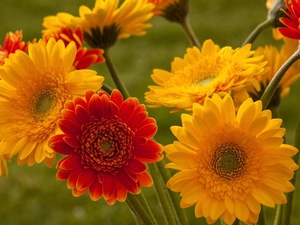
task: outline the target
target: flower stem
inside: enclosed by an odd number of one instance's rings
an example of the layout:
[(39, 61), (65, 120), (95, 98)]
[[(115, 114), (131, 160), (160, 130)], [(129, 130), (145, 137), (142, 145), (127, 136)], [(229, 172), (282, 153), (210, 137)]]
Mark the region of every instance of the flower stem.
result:
[[(291, 217), (293, 208), (293, 204), (295, 196), (295, 191), (293, 191), (286, 194), (287, 200), (287, 204), (284, 205), (283, 208), (281, 224), (283, 225), (288, 224), (290, 224)], [(298, 116), (297, 126), (295, 132), (294, 146), (298, 149), (300, 149), (300, 113)], [(298, 166), (300, 162), (300, 156), (299, 151), (297, 154), (293, 156), (293, 159)], [(290, 182), (295, 186), (296, 186), (297, 170), (296, 170), (293, 177)]]
[(257, 26), (255, 28), (250, 34), (245, 41), (244, 40), (243, 46), (249, 43), (251, 43), (252, 44), (256, 38), (257, 38), (262, 31), (269, 27), (271, 27), (271, 26), (273, 22), (271, 19), (269, 19), (265, 20), (265, 21), (261, 23)]
[(120, 78), (111, 60), (108, 49), (106, 49), (103, 54), (104, 58), (105, 56), (106, 62), (105, 60), (108, 69), (113, 80), (116, 86), (125, 98), (129, 98), (130, 96), (128, 91), (126, 87)]
[(188, 17), (185, 17), (185, 18), (181, 24), (189, 41), (191, 45), (191, 46), (195, 46), (199, 48), (200, 50), (201, 48), (201, 46), (191, 26), (189, 21)]
[(137, 196), (140, 196), (141, 198), (142, 193), (141, 193), (138, 195), (128, 194), (128, 195), (126, 199), (127, 204), (129, 207), (131, 211), (135, 216), (136, 218), (140, 223), (140, 224), (147, 225), (157, 225), (156, 221), (155, 221), (153, 216), (146, 212), (149, 210), (146, 210)]
[(270, 82), (266, 89), (261, 98), (263, 106), (263, 109), (266, 109), (269, 103), (279, 84), (281, 80), (286, 72), (294, 62), (296, 62), (300, 57), (300, 48), (298, 47), (297, 51), (292, 55), (290, 57), (281, 67), (277, 72)]
[(258, 220), (257, 225), (265, 225), (266, 224), (265, 221), (264, 208), (262, 205), (261, 210)]
[[(189, 223), (186, 215), (184, 209), (183, 210), (180, 206), (180, 199), (177, 193), (173, 192), (169, 190), (170, 197), (179, 219), (180, 225), (188, 225)], [(161, 174), (165, 184), (171, 177), (169, 170), (166, 170), (165, 167), (165, 163), (164, 159), (157, 163), (158, 168)]]
[(165, 224), (168, 225), (176, 225), (178, 220), (177, 217), (176, 211), (170, 199), (168, 191), (162, 178), (162, 176), (159, 176), (160, 174), (158, 167), (156, 164), (149, 164), (148, 166), (150, 174), (152, 175), (153, 180), (154, 184), (154, 188), (160, 204), (161, 210), (163, 214), (165, 220)]

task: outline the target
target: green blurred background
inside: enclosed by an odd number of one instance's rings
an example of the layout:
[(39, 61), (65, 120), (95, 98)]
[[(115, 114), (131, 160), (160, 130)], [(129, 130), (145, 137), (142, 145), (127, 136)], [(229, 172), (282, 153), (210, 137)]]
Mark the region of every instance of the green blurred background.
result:
[[(110, 225), (119, 224), (135, 224), (125, 203), (118, 203), (109, 207), (102, 199), (97, 202), (92, 202), (87, 194), (77, 198), (73, 197), (70, 190), (66, 189), (66, 182), (57, 181), (55, 177), (56, 171), (55, 167), (49, 168), (42, 164), (31, 167), (26, 166), (18, 167), (15, 158), (9, 165), (9, 177), (0, 177), (0, 225), (27, 225), (36, 224), (51, 225), (70, 224), (74, 225), (85, 224), (95, 225), (104, 224)], [(153, 83), (150, 76), (154, 68), (169, 70), (174, 57), (183, 57), (189, 44), (180, 26), (160, 18), (153, 18), (150, 22), (154, 25), (148, 30), (147, 35), (140, 37), (132, 37), (119, 41), (111, 50), (112, 59), (118, 71), (122, 77), (132, 96), (136, 96), (144, 104), (144, 93), (148, 90), (147, 86)], [(254, 27), (266, 18), (267, 12), (265, 5), (265, 0), (241, 0), (237, 1), (223, 0), (212, 0), (208, 1), (200, 0), (191, 0), (190, 22), (201, 44), (205, 39), (211, 39), (222, 47), (228, 45), (235, 48), (240, 46)], [(78, 16), (78, 7), (82, 4), (93, 8), (94, 0), (21, 0), (1, 0), (0, 27), (0, 43), (2, 44), (6, 33), (10, 31), (23, 30), (24, 41), (41, 38), (42, 23), (44, 16), (53, 15), (59, 12), (67, 12)], [(299, 94), (300, 83), (298, 81), (292, 88), (290, 95), (282, 101), (280, 112), (287, 130), (287, 142), (292, 144), (297, 116), (300, 111)], [(170, 126), (180, 124), (180, 113), (170, 114), (168, 109), (160, 108), (158, 109), (149, 109), (150, 116), (156, 118), (159, 128), (156, 140), (163, 144), (171, 143), (174, 139), (170, 131)], [(255, 42), (254, 48), (260, 45), (271, 44), (280, 44), (271, 38), (271, 29), (267, 29)], [(299, 188), (297, 188), (296, 196), (297, 200), (292, 220), (292, 225), (300, 221)], [(93, 67), (100, 74), (106, 77), (106, 82), (112, 85), (105, 64), (101, 64)], [(186, 210), (191, 224), (206, 224), (204, 219), (195, 219), (193, 213), (194, 206)], [(152, 188), (144, 188), (143, 190), (155, 207), (156, 201)], [(267, 210), (267, 214), (272, 216), (273, 210)]]

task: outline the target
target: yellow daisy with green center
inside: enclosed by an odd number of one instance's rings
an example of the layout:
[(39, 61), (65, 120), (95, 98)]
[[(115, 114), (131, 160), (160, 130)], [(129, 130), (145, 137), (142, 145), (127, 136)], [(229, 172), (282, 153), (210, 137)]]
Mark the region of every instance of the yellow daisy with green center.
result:
[(52, 37), (46, 44), (42, 39), (37, 43), (29, 45), (28, 54), (18, 50), (15, 54), (10, 54), (9, 58), (5, 60), (5, 65), (0, 68), (0, 138), (3, 142), (0, 148), (0, 155), (8, 155), (12, 157), (18, 153), (18, 161), (19, 165), (25, 164), (32, 165), (44, 161), (46, 165), (50, 166), (53, 164), (55, 154), (53, 150), (49, 148), (47, 143), (50, 136), (57, 134), (59, 130), (56, 124), (57, 118), (63, 109), (66, 102), (73, 99), (76, 95), (83, 96), (86, 89), (98, 90), (102, 85), (104, 78), (92, 70), (75, 70), (73, 64), (77, 51), (75, 43), (71, 42), (66, 48), (62, 41), (55, 41)]
[(195, 205), (195, 217), (205, 217), (209, 224), (213, 223), (221, 217), (227, 224), (231, 224), (237, 219), (247, 224), (252, 224), (257, 222), (262, 205), (275, 208), (275, 204), (283, 204), (288, 201), (283, 193), (295, 190), (293, 186), (289, 181), (294, 177), (294, 172), (298, 167), (290, 157), (299, 152), (295, 147), (283, 143), (283, 138), (286, 129), (281, 128), (282, 119), (271, 119), (271, 110), (263, 110), (261, 101), (254, 102), (250, 97), (244, 101), (236, 113), (235, 106), (232, 99), (228, 93), (223, 99), (215, 93), (211, 98), (207, 98), (203, 105), (193, 103), (193, 114), (182, 114), (182, 126), (172, 126), (171, 130), (178, 140), (162, 149), (166, 152), (166, 156), (171, 162), (165, 167), (180, 170), (167, 182), (167, 187), (176, 192), (180, 192), (182, 209)]
[(210, 39), (204, 42), (201, 52), (197, 47), (188, 48), (184, 58), (175, 58), (172, 64), (171, 72), (159, 69), (155, 69), (151, 77), (157, 85), (153, 85), (149, 86), (150, 91), (145, 93), (145, 98), (150, 107), (160, 107), (162, 106), (175, 108), (175, 110), (184, 109), (191, 110), (192, 104), (196, 102), (202, 104), (207, 97), (211, 97), (214, 93), (218, 93), (219, 95), (223, 96), (227, 93), (233, 92), (239, 98), (244, 99), (248, 97), (245, 87), (252, 85), (259, 89), (258, 82), (254, 80), (255, 76), (262, 74), (265, 69), (266, 62), (262, 61), (263, 56), (252, 57), (255, 52), (250, 50), (251, 45), (249, 44), (241, 48), (233, 49), (230, 47), (221, 48)]

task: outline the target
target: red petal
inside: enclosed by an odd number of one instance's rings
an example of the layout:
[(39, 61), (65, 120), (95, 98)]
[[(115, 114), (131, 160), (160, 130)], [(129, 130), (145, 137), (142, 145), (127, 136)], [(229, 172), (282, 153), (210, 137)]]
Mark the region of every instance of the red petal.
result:
[(134, 148), (133, 152), (136, 157), (136, 158), (142, 162), (156, 162), (161, 160), (163, 156), (162, 157), (162, 152), (161, 145), (151, 140), (149, 140), (146, 144), (142, 145), (138, 145)]
[(81, 166), (81, 160), (79, 156), (80, 155), (74, 154), (73, 154), (61, 160), (58, 164), (58, 168), (62, 170), (72, 170), (76, 168)]
[(129, 160), (128, 163), (127, 168), (132, 172), (136, 174), (141, 173), (142, 173), (146, 170), (146, 166), (142, 163), (140, 161), (134, 160)]
[(65, 119), (61, 119), (57, 121), (57, 123), (59, 127), (62, 131), (64, 133), (70, 136), (76, 137), (76, 136), (81, 134), (81, 130), (79, 125), (76, 123), (70, 120)]
[(121, 185), (129, 192), (135, 194), (136, 194), (140, 192), (140, 185), (130, 178), (126, 172), (121, 169), (120, 169), (117, 175), (116, 176)]
[[(88, 108), (88, 104), (87, 103), (83, 98), (76, 96), (73, 100), (75, 105), (81, 105), (85, 108), (87, 109)], [(75, 106), (73, 110), (74, 112), (75, 110)]]
[(113, 102), (120, 108), (121, 105), (123, 104), (124, 100), (122, 95), (121, 92), (116, 89), (114, 89), (111, 94), (111, 101)]
[(117, 181), (117, 200), (120, 202), (124, 202), (126, 200), (127, 196), (127, 192), (125, 188)]
[(88, 112), (84, 107), (80, 105), (76, 105), (75, 110), (75, 114), (76, 112), (77, 117), (81, 124), (84, 124), (89, 122), (90, 120), (90, 116)]
[(67, 144), (64, 140), (65, 134), (58, 134), (60, 135), (56, 135), (50, 138), (48, 143), (49, 147), (53, 149), (56, 152), (60, 154), (62, 154), (69, 155), (74, 153), (74, 148)]
[[(85, 96), (86, 102), (89, 102), (92, 96), (95, 94), (97, 95), (98, 94), (94, 92), (96, 91), (91, 90), (87, 90), (85, 93)], [(85, 109), (87, 109), (86, 107)]]
[(282, 35), (289, 38), (294, 39), (300, 39), (300, 32), (298, 31), (293, 30), (289, 28), (277, 28)]
[(56, 175), (57, 180), (67, 180), (68, 179), (71, 172), (72, 171), (65, 171), (59, 170)]
[(81, 146), (79, 141), (76, 137), (68, 136), (67, 135), (63, 138), (66, 143), (74, 148), (80, 148)]
[(70, 189), (76, 188), (77, 180), (83, 170), (82, 168), (78, 168), (73, 170), (72, 171), (70, 174), (69, 179), (68, 177), (67, 187)]
[(78, 197), (84, 194), (87, 190), (88, 189), (77, 190), (74, 188), (73, 190), (72, 188), (72, 193), (74, 197)]
[(78, 178), (77, 180), (76, 187), (77, 190), (86, 189), (90, 187), (90, 186), (95, 180), (97, 176), (97, 175), (94, 171), (89, 169), (84, 169), (86, 170), (82, 170), (82, 172)]
[(138, 174), (139, 179), (141, 186), (149, 187), (153, 185), (153, 181), (150, 175), (145, 171), (144, 173)]
[(79, 122), (77, 116), (74, 111), (72, 111), (68, 109), (63, 109), (62, 112), (62, 114), (65, 120), (66, 119), (72, 121), (73, 121), (78, 124)]
[(117, 189), (115, 189), (112, 195), (109, 199), (105, 199), (106, 202), (110, 205), (116, 204), (115, 203), (117, 199)]
[(149, 114), (145, 111), (143, 111), (133, 115), (130, 119), (129, 121), (128, 119), (127, 126), (128, 126), (132, 129), (135, 130), (135, 129), (140, 127), (140, 126), (147, 117), (148, 115)]
[(136, 100), (134, 98), (130, 98), (126, 100), (122, 104), (119, 109), (118, 116), (124, 123), (128, 123), (127, 122), (132, 116), (137, 106), (136, 104)]
[(109, 173), (105, 172), (103, 175), (103, 181), (102, 185), (103, 189), (103, 196), (105, 200), (106, 200), (112, 197), (113, 194), (116, 188), (115, 176), (114, 176)]
[(135, 136), (140, 136), (144, 137), (148, 139), (150, 139), (155, 135), (157, 131), (157, 127), (156, 124), (150, 123), (151, 124), (147, 124), (138, 129), (135, 133)]
[(90, 196), (93, 201), (97, 201), (102, 195), (102, 186), (98, 180), (97, 178), (89, 188), (89, 192)]
[(89, 102), (89, 106), (88, 108), (91, 116), (95, 116), (95, 117), (100, 119), (103, 118), (104, 112), (103, 113), (103, 108), (101, 99), (99, 95), (93, 95), (90, 100)]

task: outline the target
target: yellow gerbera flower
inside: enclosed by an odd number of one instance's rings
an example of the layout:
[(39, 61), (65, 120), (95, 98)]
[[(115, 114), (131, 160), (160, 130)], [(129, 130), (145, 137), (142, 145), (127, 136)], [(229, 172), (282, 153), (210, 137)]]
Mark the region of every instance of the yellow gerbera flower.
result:
[(11, 53), (4, 66), (0, 68), (0, 109), (0, 139), (4, 140), (0, 150), (0, 155), (9, 154), (10, 158), (18, 153), (18, 161), (19, 165), (26, 163), (30, 165), (44, 161), (50, 167), (53, 163), (55, 154), (47, 145), (49, 137), (57, 133), (58, 129), (56, 123), (57, 118), (64, 106), (65, 102), (72, 99), (76, 95), (83, 96), (86, 89), (98, 90), (101, 86), (104, 79), (102, 76), (97, 76), (96, 72), (92, 70), (74, 70), (73, 64), (77, 50), (74, 42), (71, 42), (66, 48), (62, 40), (56, 41), (52, 37), (47, 44), (42, 40), (35, 44), (29, 44), (28, 55), (22, 51), (18, 51), (14, 54)]
[(254, 76), (261, 74), (264, 70), (265, 62), (262, 61), (263, 56), (249, 57), (254, 54), (254, 51), (250, 51), (251, 45), (249, 44), (241, 48), (233, 49), (229, 47), (220, 48), (219, 46), (214, 44), (212, 40), (208, 40), (204, 42), (201, 52), (197, 47), (188, 48), (184, 58), (175, 58), (172, 64), (171, 72), (155, 69), (151, 77), (158, 86), (149, 86), (150, 91), (145, 93), (145, 98), (151, 107), (161, 107), (159, 106), (174, 107), (177, 109), (182, 109), (191, 110), (193, 102), (203, 103), (205, 98), (210, 97), (215, 93), (222, 95), (227, 93), (234, 92), (237, 97), (244, 99), (248, 97), (245, 87), (249, 85), (254, 85), (257, 89), (258, 84), (254, 83)]
[(261, 204), (272, 208), (277, 204), (283, 204), (287, 202), (284, 192), (289, 192), (295, 189), (289, 181), (298, 167), (290, 157), (299, 151), (294, 147), (283, 143), (284, 129), (280, 127), (282, 119), (272, 119), (270, 110), (263, 110), (261, 101), (254, 102), (249, 97), (241, 106), (236, 115), (234, 103), (229, 94), (222, 99), (219, 95), (214, 95), (211, 99), (207, 98), (203, 106), (197, 103), (193, 104), (193, 115), (182, 114), (182, 127), (178, 126), (171, 127), (173, 134), (177, 137), (178, 141), (164, 147), (167, 158), (172, 161), (165, 167), (180, 170), (167, 182), (167, 187), (176, 192), (180, 192), (181, 198), (181, 207), (186, 208), (195, 205), (195, 217), (205, 217), (209, 224), (214, 223), (220, 216), (227, 224), (231, 224), (237, 219), (248, 224), (256, 223), (261, 209)]
[(84, 5), (79, 8), (79, 12), (80, 18), (76, 17), (73, 21), (77, 24), (81, 25), (85, 33), (85, 39), (90, 46), (105, 49), (110, 47), (119, 39), (126, 38), (132, 35), (140, 36), (145, 34), (144, 29), (151, 27), (151, 24), (146, 24), (145, 22), (154, 16), (152, 12), (154, 5), (146, 0), (125, 0), (119, 8), (118, 5), (120, 0), (112, 0), (108, 1), (102, 0), (96, 0), (94, 8), (90, 9)]
[[(258, 47), (254, 56), (258, 56), (262, 55), (267, 62), (267, 67), (271, 69), (264, 71), (266, 72), (256, 77), (260, 85), (260, 92), (251, 87), (248, 90), (250, 96), (255, 100), (259, 100), (273, 77), (280, 68), (286, 61), (297, 49), (297, 40), (287, 39), (289, 38), (284, 38), (285, 42), (280, 50), (280, 51), (274, 46)], [(290, 86), (300, 77), (300, 62), (296, 62), (290, 67), (284, 76), (279, 85), (268, 106), (274, 107), (278, 107), (281, 99), (287, 96), (290, 90)]]

